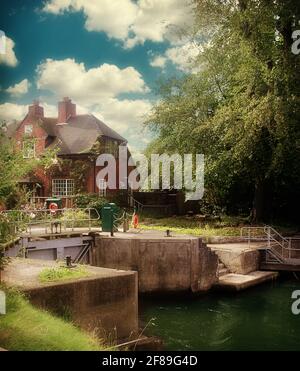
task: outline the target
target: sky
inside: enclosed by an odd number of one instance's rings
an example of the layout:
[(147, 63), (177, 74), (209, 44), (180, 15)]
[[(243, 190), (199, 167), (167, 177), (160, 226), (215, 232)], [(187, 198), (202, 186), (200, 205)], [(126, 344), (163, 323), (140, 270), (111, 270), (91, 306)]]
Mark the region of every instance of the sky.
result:
[(5, 39), (5, 54), (0, 54), (0, 120), (21, 120), (27, 112), (28, 106), (34, 99), (38, 99), (44, 107), (46, 116), (53, 117), (57, 116), (57, 102), (67, 95), (77, 104), (77, 113), (92, 113), (127, 139), (132, 151), (142, 151), (151, 140), (151, 134), (144, 127), (143, 123), (155, 103), (160, 99), (156, 94), (158, 81), (171, 77), (179, 76), (192, 70), (191, 60), (199, 52), (193, 44), (179, 36), (183, 30), (189, 29), (194, 22), (191, 0), (11, 0), (1, 1), (0, 16), (0, 30), (6, 34), (1, 39), (2, 45)]

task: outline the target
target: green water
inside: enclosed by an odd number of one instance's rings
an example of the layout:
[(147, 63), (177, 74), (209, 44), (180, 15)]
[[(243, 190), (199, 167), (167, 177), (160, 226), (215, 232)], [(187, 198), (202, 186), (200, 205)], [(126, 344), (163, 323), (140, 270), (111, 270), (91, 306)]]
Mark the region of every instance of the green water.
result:
[(300, 281), (279, 281), (271, 283), (242, 292), (232, 294), (215, 292), (196, 298), (189, 298), (177, 296), (177, 298), (141, 299), (142, 319), (148, 326), (146, 331), (150, 334), (158, 336), (163, 339), (166, 350), (223, 350), (300, 350), (300, 315), (293, 315), (291, 309), (292, 301), (291, 296), (293, 291), (300, 288)]

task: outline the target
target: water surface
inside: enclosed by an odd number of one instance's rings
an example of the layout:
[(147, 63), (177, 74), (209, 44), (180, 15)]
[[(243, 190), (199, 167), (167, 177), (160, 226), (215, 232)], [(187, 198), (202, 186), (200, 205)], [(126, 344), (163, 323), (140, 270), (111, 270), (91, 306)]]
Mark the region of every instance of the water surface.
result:
[(171, 298), (141, 298), (142, 321), (148, 324), (148, 333), (161, 337), (164, 341), (165, 349), (170, 350), (294, 350), (300, 350), (300, 315), (292, 315), (291, 306), (294, 300), (290, 298), (294, 290), (300, 290), (300, 281), (292, 280), (280, 281), (269, 283), (238, 293), (228, 293), (214, 292), (195, 298), (179, 296)]

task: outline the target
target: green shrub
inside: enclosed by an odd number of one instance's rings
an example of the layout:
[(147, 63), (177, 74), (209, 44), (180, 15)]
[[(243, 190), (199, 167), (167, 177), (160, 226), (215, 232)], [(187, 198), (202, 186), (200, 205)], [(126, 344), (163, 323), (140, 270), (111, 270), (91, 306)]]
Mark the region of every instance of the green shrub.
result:
[(0, 213), (0, 243), (4, 243), (10, 240), (12, 235), (12, 230), (9, 218), (8, 218), (7, 214), (4, 214)]
[[(101, 214), (101, 210), (103, 206), (109, 202), (108, 199), (107, 199), (96, 194), (80, 194), (75, 197), (75, 207), (80, 208), (91, 208), (96, 209), (100, 216)], [(95, 217), (95, 215), (92, 216)]]

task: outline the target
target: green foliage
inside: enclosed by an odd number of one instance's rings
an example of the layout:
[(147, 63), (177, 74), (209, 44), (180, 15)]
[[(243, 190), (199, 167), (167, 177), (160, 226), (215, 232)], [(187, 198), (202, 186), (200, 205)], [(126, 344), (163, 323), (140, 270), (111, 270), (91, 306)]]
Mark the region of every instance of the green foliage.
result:
[(1, 281), (1, 270), (2, 272), (7, 264), (8, 264), (9, 260), (8, 258), (4, 256), (5, 251), (6, 243), (11, 241), (13, 239), (14, 235), (14, 228), (6, 214), (1, 214), (0, 212), (0, 283)]
[[(235, 1), (195, 0), (197, 24), (193, 38), (201, 44), (199, 56), (194, 62), (199, 72), (166, 82), (160, 92), (162, 98), (154, 108), (146, 123), (158, 136), (150, 145), (147, 152), (188, 153), (203, 153), (205, 157), (205, 186), (211, 203), (237, 212), (240, 208), (244, 212), (254, 207), (258, 219), (263, 217), (263, 211), (269, 216), (277, 216), (284, 212), (290, 217), (296, 213), (295, 200), (300, 200), (300, 93), (300, 58), (292, 54), (291, 49), (293, 26), (300, 18), (298, 2), (294, 0), (273, 2), (265, 1)], [(204, 42), (208, 37), (209, 43)]]
[(75, 184), (75, 192), (79, 193), (86, 189), (86, 184), (88, 176), (88, 171), (90, 170), (91, 164), (89, 164), (87, 160), (76, 160), (57, 158), (57, 164), (51, 165), (47, 170), (47, 174), (53, 178), (64, 176), (65, 177), (68, 173), (68, 177), (74, 180)]
[(0, 243), (3, 243), (8, 242), (12, 235), (13, 235), (12, 226), (11, 226), (9, 217), (5, 214), (1, 214), (0, 212)]
[(104, 346), (96, 339), (92, 336), (80, 330), (72, 324), (67, 322), (44, 311), (34, 308), (22, 294), (12, 289), (0, 288), (7, 293), (7, 314), (0, 317), (0, 346), (11, 351), (95, 351), (103, 350)]
[(47, 268), (42, 271), (39, 275), (39, 278), (40, 282), (44, 283), (61, 281), (66, 280), (82, 278), (89, 276), (89, 274), (86, 268), (82, 266), (77, 266), (73, 268), (69, 268), (61, 266), (62, 267), (54, 268)]
[(3, 129), (5, 122), (0, 125), (0, 172), (1, 176), (0, 181), (0, 203), (5, 204), (9, 197), (16, 192), (18, 181), (29, 174), (38, 167), (42, 168), (47, 167), (52, 163), (52, 160), (55, 154), (55, 151), (45, 151), (40, 158), (36, 157), (28, 159), (23, 158), (23, 153), (17, 147), (15, 142), (7, 138)]
[(101, 210), (103, 206), (109, 202), (107, 199), (96, 194), (79, 194), (81, 195), (77, 195), (75, 199), (75, 203), (76, 207), (81, 208), (92, 208), (97, 210), (100, 216), (101, 214)]

